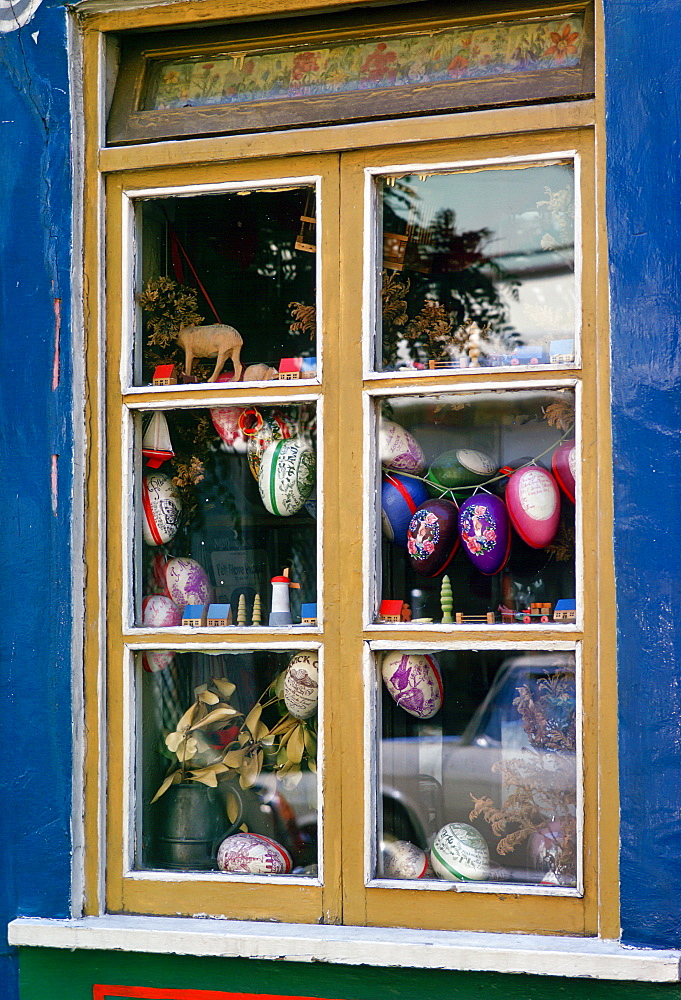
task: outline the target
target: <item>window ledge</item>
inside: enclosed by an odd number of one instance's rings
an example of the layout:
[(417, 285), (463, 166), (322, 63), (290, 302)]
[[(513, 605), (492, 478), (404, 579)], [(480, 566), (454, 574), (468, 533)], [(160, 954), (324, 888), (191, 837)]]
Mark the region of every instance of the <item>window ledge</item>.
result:
[(130, 951), (141, 953), (168, 953), (198, 956), (231, 957), (339, 964), (515, 973), (643, 982), (679, 982), (681, 952), (628, 948), (613, 940), (471, 932), (424, 931), (405, 929), (247, 922), (227, 920), (109, 915), (69, 920), (18, 918), (9, 924), (9, 943), (16, 946)]

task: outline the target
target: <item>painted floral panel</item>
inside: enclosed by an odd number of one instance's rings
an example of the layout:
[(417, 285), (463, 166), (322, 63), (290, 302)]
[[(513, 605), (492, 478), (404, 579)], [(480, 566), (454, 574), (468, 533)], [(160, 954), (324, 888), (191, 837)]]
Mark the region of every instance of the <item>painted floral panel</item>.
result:
[(347, 42), (316, 48), (228, 52), (208, 58), (203, 56), (157, 63), (144, 110), (167, 110), (206, 105), (220, 105), (288, 98), (335, 95), (344, 93), (463, 80), (477, 80), (530, 71), (552, 70), (579, 65), (583, 44), (583, 17), (575, 16), (563, 19), (489, 25), (478, 28), (461, 27), (362, 41)]

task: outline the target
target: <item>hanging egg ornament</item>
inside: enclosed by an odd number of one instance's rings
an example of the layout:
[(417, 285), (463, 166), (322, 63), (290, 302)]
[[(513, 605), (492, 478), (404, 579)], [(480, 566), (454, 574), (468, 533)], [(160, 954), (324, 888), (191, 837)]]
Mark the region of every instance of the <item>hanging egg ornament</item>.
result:
[(379, 427), (379, 456), (381, 464), (388, 469), (420, 475), (425, 467), (425, 458), (422, 448), (415, 439), (405, 428), (390, 420), (381, 419)]
[(142, 485), (142, 496), (143, 518), (142, 529), (145, 543), (151, 546), (167, 544), (175, 535), (179, 527), (182, 503), (169, 475), (162, 472), (150, 472), (143, 476)]
[(486, 493), (478, 493), (461, 504), (459, 512), (459, 531), (462, 549), (473, 565), (482, 573), (489, 576), (499, 573), (506, 563), (510, 552), (511, 536), (508, 515), (503, 501), (497, 497)]
[(486, 482), (496, 474), (497, 465), (490, 456), (483, 452), (467, 448), (456, 448), (440, 455), (430, 466), (426, 478), (432, 496), (441, 496), (444, 490), (452, 489), (457, 496), (467, 496), (469, 491), (461, 491), (462, 487), (476, 486)]
[(407, 533), (407, 549), (412, 567), (419, 574), (426, 577), (433, 577), (443, 572), (451, 561), (459, 545), (458, 520), (458, 510), (455, 504), (448, 500), (428, 500), (419, 507), (411, 519)]
[(225, 451), (232, 453), (245, 454), (248, 446), (248, 440), (240, 424), (240, 418), (245, 411), (245, 407), (233, 406), (209, 409), (213, 424), (223, 443)]
[(443, 699), (443, 688), (440, 668), (435, 658), (431, 655), (399, 651), (390, 651), (384, 654), (381, 664), (381, 672), (384, 683), (390, 695), (399, 707), (419, 719), (430, 719), (440, 710)]
[(247, 450), (249, 469), (257, 481), (262, 457), (267, 448), (274, 442), (296, 437), (299, 431), (298, 420), (290, 412), (282, 410), (275, 410), (264, 415), (252, 408), (246, 410), (240, 419), (240, 424), (248, 440)]
[(292, 867), (292, 859), (288, 852), (281, 844), (263, 835), (248, 833), (236, 833), (224, 839), (218, 848), (217, 857), (218, 868), (225, 873), (276, 875), (288, 874)]
[(383, 476), (381, 500), (381, 506), (383, 534), (401, 548), (407, 549), (407, 533), (411, 519), (418, 508), (428, 500), (429, 494), (423, 482), (395, 472), (389, 472)]
[(183, 610), (188, 605), (203, 605), (211, 602), (212, 596), (212, 588), (207, 574), (201, 565), (195, 560), (185, 557), (170, 559), (166, 566), (165, 582), (169, 596), (178, 607)]
[(452, 881), (479, 881), (488, 878), (490, 871), (489, 849), (485, 840), (481, 833), (471, 825), (463, 823), (449, 823), (440, 829), (434, 840), (431, 851), (431, 864), (436, 875), (442, 879)]
[(575, 480), (576, 476), (576, 459), (575, 440), (563, 442), (552, 455), (552, 468), (554, 476), (566, 497), (574, 504), (575, 500), (576, 486)]
[(312, 493), (315, 485), (315, 451), (302, 437), (272, 442), (263, 454), (258, 475), (258, 486), (263, 504), (270, 513), (279, 516), (291, 516), (301, 510)]
[(507, 510), (514, 528), (522, 539), (533, 548), (538, 549), (549, 545), (555, 536), (558, 528), (560, 516), (560, 496), (558, 487), (552, 475), (542, 468), (532, 466), (519, 469), (510, 476), (505, 495)]
[(313, 716), (317, 710), (319, 686), (318, 677), (318, 657), (316, 652), (302, 652), (295, 655), (288, 665), (284, 678), (283, 691), (284, 701), (287, 709), (291, 715), (300, 720), (305, 720)]

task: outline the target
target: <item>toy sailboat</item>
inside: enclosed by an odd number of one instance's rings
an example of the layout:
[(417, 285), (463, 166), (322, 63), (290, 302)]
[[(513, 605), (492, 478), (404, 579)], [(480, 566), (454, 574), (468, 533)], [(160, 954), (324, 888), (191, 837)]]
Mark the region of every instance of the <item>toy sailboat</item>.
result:
[(142, 453), (147, 459), (147, 465), (156, 470), (166, 461), (174, 456), (167, 420), (162, 411), (154, 411), (144, 434), (142, 444)]

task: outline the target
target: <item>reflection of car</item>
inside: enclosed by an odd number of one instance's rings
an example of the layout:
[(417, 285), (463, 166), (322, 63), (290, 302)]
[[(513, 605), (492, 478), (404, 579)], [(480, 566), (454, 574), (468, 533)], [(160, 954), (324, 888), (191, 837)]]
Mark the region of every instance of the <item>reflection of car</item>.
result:
[[(542, 653), (518, 653), (502, 663), (485, 698), (473, 715), (461, 735), (449, 735), (436, 725), (420, 724), (417, 735), (382, 740), (381, 763), (383, 807), (383, 835), (409, 840), (427, 849), (438, 830), (447, 822), (474, 823), (488, 842), (491, 858), (506, 867), (524, 865), (524, 852), (519, 850), (501, 859), (495, 850), (498, 841), (489, 824), (480, 819), (469, 820), (474, 798), (488, 797), (500, 806), (510, 791), (504, 788), (502, 775), (492, 767), (499, 761), (506, 762), (524, 757), (531, 745), (520, 714), (512, 704), (522, 684), (534, 691), (539, 680), (558, 674), (569, 678), (574, 693), (574, 656), (570, 653)], [(550, 776), (552, 787), (573, 791), (575, 787), (575, 762), (573, 753), (556, 754), (553, 749), (539, 750), (541, 765)], [(558, 711), (575, 712), (573, 696)], [(529, 877), (524, 870), (518, 877)]]

